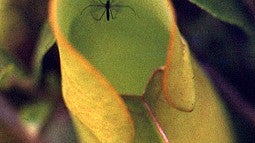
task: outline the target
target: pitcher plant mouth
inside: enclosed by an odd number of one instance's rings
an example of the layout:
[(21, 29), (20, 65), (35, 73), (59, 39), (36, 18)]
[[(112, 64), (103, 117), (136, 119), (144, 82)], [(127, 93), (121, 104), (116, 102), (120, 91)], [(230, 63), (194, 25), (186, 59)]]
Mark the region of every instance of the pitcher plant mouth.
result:
[[(142, 4), (137, 1), (131, 1), (123, 4), (111, 3), (113, 1), (107, 0), (104, 2), (100, 1), (90, 4), (89, 2), (85, 3), (79, 8), (81, 2), (77, 1), (69, 6), (68, 1), (62, 0), (54, 0), (50, 2), (50, 22), (59, 47), (62, 79), (62, 89), (65, 102), (79, 130), (83, 131), (88, 128), (89, 133), (79, 132), (82, 141), (88, 137), (92, 140), (103, 141), (101, 140), (115, 141), (123, 139), (130, 143), (137, 138), (135, 132), (137, 120), (134, 121), (125, 102), (119, 95), (140, 95), (139, 98), (143, 98), (143, 92), (151, 73), (155, 69), (163, 65), (162, 78), (155, 86), (157, 89), (152, 86), (150, 90), (160, 95), (159, 99), (154, 101), (156, 105), (147, 102), (143, 106), (152, 106), (151, 111), (145, 110), (154, 114), (150, 118), (154, 117), (153, 125), (164, 128), (157, 128), (164, 132), (164, 141), (168, 142), (167, 137), (173, 138), (173, 132), (168, 129), (171, 127), (175, 128), (178, 133), (180, 131), (175, 126), (180, 122), (170, 117), (168, 121), (161, 115), (165, 111), (167, 115), (189, 117), (190, 122), (182, 126), (183, 130), (188, 131), (191, 125), (197, 124), (196, 118), (201, 114), (206, 114), (207, 119), (213, 122), (219, 121), (225, 128), (221, 133), (225, 135), (224, 140), (231, 140), (232, 134), (229, 130), (231, 124), (228, 119), (228, 115), (222, 115), (225, 109), (222, 101), (217, 98), (217, 94), (213, 89), (211, 84), (190, 53), (188, 45), (182, 37), (177, 26), (174, 9), (171, 2), (166, 0), (158, 5), (149, 5), (154, 9), (149, 9), (144, 6), (138, 8), (136, 4)], [(212, 106), (215, 111), (209, 112), (210, 108), (205, 106), (208, 104), (200, 94), (204, 94), (205, 90), (209, 92), (208, 97)], [(206, 89), (204, 89), (197, 80), (202, 80), (206, 85)], [(219, 119), (208, 118), (213, 114), (219, 116)], [(69, 7), (68, 15), (61, 12)], [(210, 130), (200, 129), (209, 133), (214, 129), (210, 128)], [(107, 139), (110, 133), (117, 135)], [(115, 9), (121, 9), (123, 12), (118, 11), (114, 14)], [(112, 118), (118, 118), (119, 120), (113, 122)], [(139, 18), (130, 14), (139, 14)], [(157, 9), (157, 7), (163, 6), (164, 9)], [(192, 137), (188, 132), (186, 136)], [(104, 132), (105, 127), (109, 132)], [(149, 16), (146, 10), (150, 10)], [(120, 132), (127, 132), (125, 135)], [(217, 135), (212, 134), (216, 139)], [(61, 7), (56, 6), (61, 3)], [(162, 103), (162, 107), (157, 105)], [(150, 55), (154, 53), (155, 57)], [(161, 110), (156, 108), (165, 108)], [(156, 130), (161, 134), (160, 130)], [(150, 1), (148, 3), (154, 3)]]

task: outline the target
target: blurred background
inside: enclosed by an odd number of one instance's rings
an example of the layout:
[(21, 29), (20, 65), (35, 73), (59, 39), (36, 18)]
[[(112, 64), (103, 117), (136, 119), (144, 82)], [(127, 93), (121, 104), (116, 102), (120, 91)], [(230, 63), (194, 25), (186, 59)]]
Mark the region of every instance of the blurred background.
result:
[[(5, 138), (11, 142), (15, 142), (10, 139), (8, 134), (12, 134), (13, 136), (17, 136), (17, 142), (21, 141), (25, 142), (31, 140), (25, 137), (33, 134), (34, 138), (43, 142), (49, 140), (52, 142), (60, 143), (78, 142), (76, 138), (74, 129), (63, 101), (61, 95), (59, 57), (56, 43), (52, 44), (46, 55), (41, 59), (43, 64), (41, 68), (42, 72), (39, 78), (39, 82), (35, 82), (32, 76), (34, 56), (37, 50), (40, 33), (47, 19), (47, 0), (0, 0), (0, 44), (2, 48), (15, 58), (17, 62), (28, 76), (18, 80), (13, 79), (7, 90), (5, 89), (0, 89), (0, 112), (1, 110), (0, 121), (4, 124), (0, 131), (0, 138)], [(181, 32), (188, 42), (192, 52), (202, 65), (209, 68), (205, 68), (214, 80), (219, 92), (226, 101), (227, 106), (231, 112), (231, 117), (234, 123), (234, 128), (239, 138), (238, 142), (251, 143), (255, 142), (255, 121), (254, 117), (255, 101), (255, 49), (250, 49), (247, 36), (240, 28), (221, 21), (206, 12), (195, 5), (186, 0), (173, 0), (176, 11), (179, 28)], [(244, 0), (238, 2), (251, 20), (255, 23), (255, 2)], [(32, 125), (29, 134), (24, 137), (20, 137), (17, 131), (22, 131), (22, 126), (14, 123), (16, 118), (22, 118), (23, 121)], [(235, 91), (240, 100), (235, 100), (233, 105), (228, 99), (236, 99), (227, 90), (216, 83), (220, 83), (218, 78), (224, 79)], [(252, 114), (254, 116), (246, 116), (245, 112)], [(220, 77), (214, 75), (215, 72), (220, 74)], [(252, 107), (252, 110), (243, 107)], [(5, 134), (6, 129), (11, 130)], [(14, 122), (11, 127), (10, 122)], [(243, 105), (239, 107), (236, 105)]]
[[(195, 5), (186, 0), (173, 0), (175, 6), (179, 28), (181, 32), (188, 42), (193, 53), (198, 60), (204, 65), (208, 65), (216, 71), (221, 74), (221, 76), (239, 92), (238, 96), (243, 100), (235, 102), (246, 102), (243, 104), (249, 104), (254, 111), (250, 113), (254, 117), (255, 101), (255, 59), (254, 46), (252, 50), (249, 46), (248, 38), (244, 32), (240, 28), (221, 21), (206, 12), (207, 11), (202, 10)], [(244, 112), (237, 108), (241, 108), (243, 106), (237, 107), (231, 103), (227, 102), (235, 126), (235, 130), (238, 134), (239, 140), (238, 142), (251, 143), (255, 143), (255, 130), (254, 119), (251, 119), (240, 112)], [(237, 1), (238, 4), (242, 5), (243, 9), (251, 20), (252, 20), (255, 27), (255, 15), (254, 11), (255, 1), (244, 0), (242, 1)], [(226, 92), (219, 88), (218, 90), (224, 99), (229, 98), (236, 98), (225, 94)], [(240, 105), (243, 103), (235, 103)], [(213, 79), (218, 77), (212, 77)]]

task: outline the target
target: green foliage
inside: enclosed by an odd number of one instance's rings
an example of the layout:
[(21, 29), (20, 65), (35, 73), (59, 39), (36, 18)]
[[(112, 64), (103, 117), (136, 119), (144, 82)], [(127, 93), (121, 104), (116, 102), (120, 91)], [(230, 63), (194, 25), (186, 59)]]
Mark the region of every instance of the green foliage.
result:
[(253, 21), (247, 13), (247, 9), (244, 4), (240, 1), (238, 2), (234, 0), (206, 0), (208, 1), (200, 0), (189, 0), (192, 2), (196, 4), (203, 9), (207, 11), (214, 16), (222, 20), (231, 24), (233, 24), (240, 27), (241, 28), (250, 36), (254, 35), (255, 33), (255, 29)]
[[(52, 47), (55, 42), (55, 38), (54, 38), (52, 33), (48, 22), (45, 22), (41, 30), (38, 42), (37, 41), (37, 45), (33, 63), (33, 69), (34, 75), (37, 81), (40, 77), (42, 73), (41, 73), (43, 69), (42, 68), (43, 59), (46, 53), (49, 52), (50, 48)], [(39, 82), (38, 80), (37, 82)]]
[[(253, 17), (250, 13), (246, 13), (249, 11), (247, 7), (244, 3), (244, 1), (226, 0), (206, 0), (208, 1), (200, 0), (189, 0), (212, 15), (218, 18), (223, 21), (239, 27), (241, 29), (247, 34), (249, 42), (247, 44), (249, 52), (247, 56), (247, 59), (252, 63), (251, 67), (254, 71), (255, 69), (254, 62), (255, 64), (255, 62), (254, 58), (250, 58), (250, 57), (254, 57), (255, 53), (255, 43), (254, 39), (255, 35), (254, 16)], [(231, 54), (231, 50), (227, 53)], [(241, 47), (244, 48), (246, 47)]]
[(30, 134), (38, 134), (41, 129), (47, 120), (47, 119), (51, 118), (49, 116), (51, 112), (52, 108), (52, 104), (47, 102), (44, 102), (40, 101), (42, 102), (26, 105), (23, 107), (21, 109), (19, 115), (20, 113), (20, 117), (23, 123), (28, 127), (28, 131), (32, 133)]
[(15, 80), (20, 80), (24, 78), (25, 74), (25, 73), (15, 60), (16, 59), (9, 54), (11, 53), (9, 53), (2, 48), (0, 48), (0, 89), (3, 90), (8, 90), (13, 86), (12, 83)]

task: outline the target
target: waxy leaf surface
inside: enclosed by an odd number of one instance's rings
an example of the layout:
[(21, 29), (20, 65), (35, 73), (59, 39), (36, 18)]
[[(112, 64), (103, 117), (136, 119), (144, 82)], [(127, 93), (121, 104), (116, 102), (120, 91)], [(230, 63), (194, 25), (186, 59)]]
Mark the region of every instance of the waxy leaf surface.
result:
[(134, 121), (135, 127), (135, 138), (134, 143), (142, 143), (140, 142), (149, 143), (169, 143), (169, 141), (166, 137), (160, 126), (159, 126), (157, 121), (154, 117), (153, 113), (152, 113), (150, 108), (147, 104), (143, 97), (139, 96), (122, 96), (124, 100), (127, 105), (130, 112)]
[(82, 142), (87, 142), (87, 140), (95, 142), (110, 142), (108, 143), (127, 142), (125, 143), (133, 142), (134, 132), (133, 124), (126, 106), (118, 94), (106, 80), (99, 73), (84, 57), (82, 57), (66, 39), (60, 30), (58, 18), (57, 16), (58, 12), (57, 13), (61, 1), (57, 0), (53, 0), (50, 4), (50, 21), (59, 47), (61, 67), (62, 81), (62, 89), (65, 102), (71, 114), (77, 128), (81, 143)]
[[(80, 53), (94, 66), (100, 71), (119, 93), (133, 95), (141, 95), (148, 79), (152, 71), (156, 68), (163, 65), (165, 61), (167, 48), (169, 43), (171, 17), (173, 17), (169, 9), (169, 2), (166, 0), (163, 1), (159, 0), (143, 0), (115, 1), (111, 3), (113, 20), (111, 16), (108, 22), (106, 16), (107, 13), (104, 5), (97, 1), (92, 2), (88, 0), (87, 1), (81, 0), (74, 1), (64, 0), (57, 0), (58, 9), (56, 10), (58, 23), (63, 34), (74, 47)], [(99, 21), (95, 19), (102, 17)], [(104, 4), (107, 0), (102, 0)]]
[[(65, 102), (71, 114), (78, 132), (81, 142), (137, 142), (146, 140), (158, 142), (167, 142), (167, 137), (172, 142), (233, 142), (233, 134), (230, 128), (231, 124), (228, 117), (227, 112), (223, 103), (218, 96), (211, 83), (201, 69), (193, 59), (189, 52), (187, 44), (182, 38), (177, 28), (173, 6), (167, 1), (152, 1), (146, 0), (138, 1), (132, 0), (119, 3), (110, 3), (113, 9), (108, 22), (106, 18), (107, 10), (101, 2), (82, 1), (52, 0), (50, 6), (50, 21), (59, 47), (62, 79), (62, 89)], [(153, 114), (160, 125), (157, 126), (144, 103), (142, 97), (131, 100), (133, 98), (124, 98), (128, 107), (128, 109), (118, 94), (142, 95), (143, 91), (152, 71), (157, 67), (164, 65), (164, 68), (155, 73), (147, 87), (144, 96), (146, 103), (152, 110)], [(151, 132), (147, 132), (141, 133), (147, 125)], [(158, 126), (164, 131), (165, 137), (160, 132)], [(133, 124), (133, 120), (135, 125), (135, 130)]]
[(164, 69), (160, 69), (155, 72), (147, 87), (145, 92), (144, 97), (150, 107), (161, 127), (164, 132), (169, 140), (174, 143), (183, 143), (192, 142), (201, 143), (210, 142), (231, 143), (235, 142), (235, 135), (232, 128), (232, 123), (229, 116), (228, 111), (224, 103), (219, 96), (215, 90), (207, 76), (204, 72), (199, 65), (197, 65), (196, 61), (191, 58), (191, 61), (194, 73), (194, 84), (196, 91), (196, 104), (192, 112), (184, 112), (171, 107), (165, 99), (162, 92), (162, 84)]
[(178, 29), (175, 23), (172, 23), (171, 36), (167, 57), (164, 74), (163, 83), (163, 93), (165, 98), (169, 103), (171, 105), (182, 111), (192, 111), (195, 105), (196, 97), (196, 91), (194, 85), (194, 76), (193, 69), (191, 63), (190, 53), (186, 42), (182, 37), (180, 34)]

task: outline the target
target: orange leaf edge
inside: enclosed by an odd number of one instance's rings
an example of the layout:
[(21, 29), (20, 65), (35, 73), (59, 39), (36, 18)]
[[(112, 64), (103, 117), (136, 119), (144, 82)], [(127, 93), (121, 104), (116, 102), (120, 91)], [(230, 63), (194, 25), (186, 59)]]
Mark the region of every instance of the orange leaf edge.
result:
[(168, 83), (167, 79), (169, 78), (169, 73), (171, 66), (171, 61), (173, 57), (173, 52), (175, 47), (175, 43), (177, 40), (176, 34), (178, 33), (178, 29), (175, 14), (176, 16), (175, 11), (172, 2), (173, 1), (169, 1), (169, 6), (168, 4), (169, 11), (173, 13), (172, 19), (171, 20), (172, 22), (170, 26), (170, 35), (169, 44), (167, 52), (165, 65), (164, 67), (163, 74), (162, 87), (163, 95), (167, 102), (170, 106), (177, 109), (181, 111), (190, 112), (193, 110), (189, 111), (188, 111), (177, 108), (170, 98), (168, 94)]

